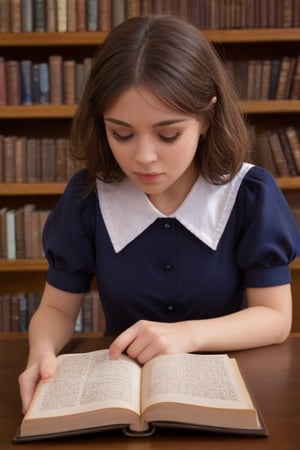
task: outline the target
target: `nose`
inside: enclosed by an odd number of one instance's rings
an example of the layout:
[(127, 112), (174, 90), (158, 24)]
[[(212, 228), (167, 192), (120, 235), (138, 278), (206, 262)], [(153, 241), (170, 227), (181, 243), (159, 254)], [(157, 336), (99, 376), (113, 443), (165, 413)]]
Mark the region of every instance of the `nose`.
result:
[(155, 144), (152, 140), (151, 138), (145, 137), (141, 137), (141, 138), (136, 140), (135, 145), (134, 160), (140, 164), (141, 164), (145, 165), (153, 162), (157, 160), (157, 149)]

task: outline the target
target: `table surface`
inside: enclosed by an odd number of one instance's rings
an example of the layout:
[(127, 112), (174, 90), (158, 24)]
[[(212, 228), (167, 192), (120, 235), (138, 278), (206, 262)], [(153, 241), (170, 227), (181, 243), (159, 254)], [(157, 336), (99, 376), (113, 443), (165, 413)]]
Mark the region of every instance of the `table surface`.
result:
[[(28, 347), (26, 335), (9, 333), (1, 333), (0, 338), (0, 352), (1, 356), (0, 377), (0, 449), (4, 450), (20, 448), (46, 450), (76, 449), (135, 450), (143, 450), (160, 449), (169, 450), (184, 449), (187, 445), (189, 450), (197, 449), (206, 450), (222, 449), (239, 450), (294, 450), (299, 448), (300, 438), (300, 334), (291, 335), (285, 343), (262, 348), (229, 353), (237, 359), (249, 387), (258, 402), (269, 432), (269, 437), (254, 437), (222, 434), (185, 430), (173, 430), (159, 429), (152, 437), (127, 437), (120, 431), (112, 431), (95, 434), (49, 441), (44, 441), (16, 444), (12, 444), (12, 439), (22, 419), (21, 408), (17, 380), (19, 373), (23, 370), (27, 357)], [(86, 351), (108, 347), (110, 339), (98, 336), (75, 336), (65, 351), (69, 352)]]

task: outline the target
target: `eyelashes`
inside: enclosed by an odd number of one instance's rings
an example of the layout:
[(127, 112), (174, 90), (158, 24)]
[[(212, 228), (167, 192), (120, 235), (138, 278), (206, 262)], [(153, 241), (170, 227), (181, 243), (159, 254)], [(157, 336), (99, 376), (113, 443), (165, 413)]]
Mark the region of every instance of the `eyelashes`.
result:
[[(168, 143), (173, 143), (179, 139), (182, 133), (180, 132), (176, 132), (176, 133), (170, 136), (167, 136), (162, 134), (158, 134), (158, 138), (163, 142)], [(135, 136), (133, 135), (135, 134), (121, 135), (116, 132), (112, 132), (111, 134), (114, 139), (120, 142), (124, 142), (128, 141)]]

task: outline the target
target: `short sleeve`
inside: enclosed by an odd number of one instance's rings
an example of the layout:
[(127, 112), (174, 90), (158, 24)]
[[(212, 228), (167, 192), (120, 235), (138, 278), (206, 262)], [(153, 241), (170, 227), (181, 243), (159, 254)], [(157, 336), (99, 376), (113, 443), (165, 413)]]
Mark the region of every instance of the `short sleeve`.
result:
[(239, 213), (242, 221), (240, 225), (242, 231), (237, 253), (237, 261), (244, 273), (244, 283), (246, 287), (264, 287), (285, 284), (291, 281), (289, 265), (294, 258), (300, 254), (300, 232), (294, 217), (284, 196), (270, 173), (260, 167), (253, 167), (246, 176), (240, 188), (237, 200)]
[(49, 263), (49, 267), (46, 278), (48, 283), (58, 288), (66, 291), (79, 293), (88, 291), (95, 272), (95, 248), (94, 244), (95, 226), (96, 196), (94, 191), (87, 196), (83, 196), (83, 185), (86, 174), (86, 171), (80, 171), (71, 179), (65, 191), (62, 195), (56, 207), (50, 214), (46, 222), (43, 233), (43, 244), (45, 255)]

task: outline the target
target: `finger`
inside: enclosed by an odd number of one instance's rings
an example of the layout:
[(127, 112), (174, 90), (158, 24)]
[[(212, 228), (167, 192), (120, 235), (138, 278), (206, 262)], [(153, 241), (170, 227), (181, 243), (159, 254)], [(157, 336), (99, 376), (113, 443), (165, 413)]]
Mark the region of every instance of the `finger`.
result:
[(19, 381), (21, 400), (22, 398), (22, 411), (24, 415), (27, 412), (34, 393), (35, 389), (40, 377), (37, 364), (28, 369), (20, 375), (18, 381)]
[(57, 360), (56, 356), (52, 353), (43, 356), (40, 363), (40, 374), (42, 379), (48, 379), (52, 377), (55, 373), (57, 368)]
[(111, 359), (118, 359), (120, 356), (129, 346), (136, 338), (138, 334), (138, 328), (137, 324), (134, 324), (134, 325), (130, 327), (120, 334), (112, 343), (109, 348), (109, 355)]
[(159, 355), (159, 353), (155, 347), (150, 343), (150, 344), (145, 347), (135, 358), (138, 362), (139, 364), (143, 365), (145, 364), (154, 357)]

